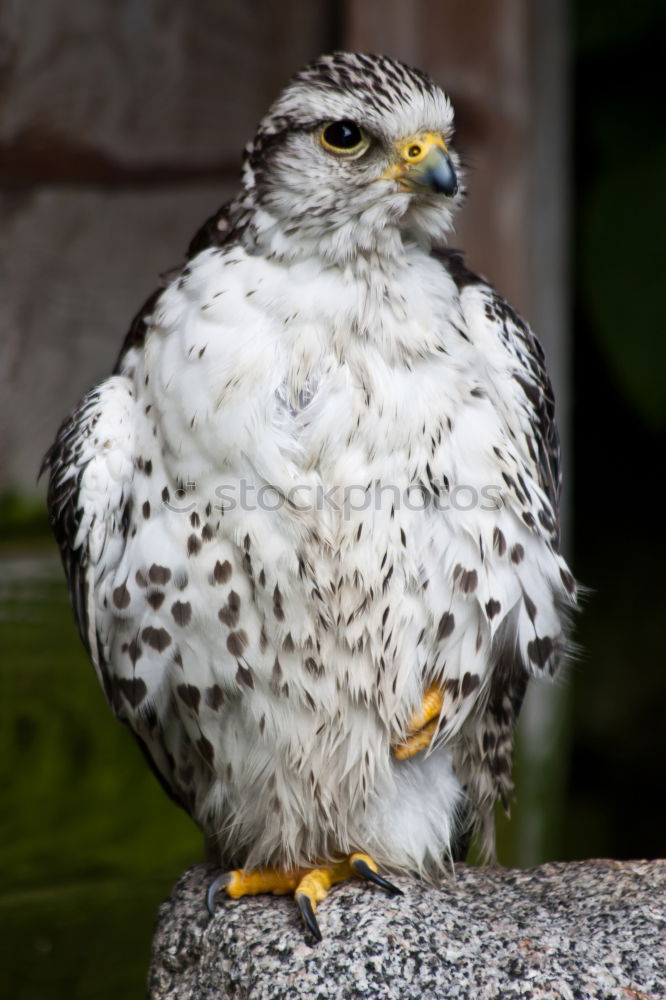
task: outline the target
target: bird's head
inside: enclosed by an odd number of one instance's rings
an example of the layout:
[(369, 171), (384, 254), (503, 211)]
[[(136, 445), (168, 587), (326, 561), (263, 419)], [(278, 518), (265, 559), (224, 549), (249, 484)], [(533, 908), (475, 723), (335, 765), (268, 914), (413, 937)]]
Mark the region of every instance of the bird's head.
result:
[(260, 240), (263, 234), (277, 252), (290, 253), (291, 244), (329, 258), (350, 259), (356, 254), (380, 249), (407, 236), (418, 240), (441, 241), (451, 226), (451, 215), (462, 195), (459, 159), (449, 147), (454, 115), (448, 98), (425, 74), (387, 57), (340, 52), (320, 57), (296, 75), (263, 120), (246, 154), (245, 187), (254, 211), (253, 225)]

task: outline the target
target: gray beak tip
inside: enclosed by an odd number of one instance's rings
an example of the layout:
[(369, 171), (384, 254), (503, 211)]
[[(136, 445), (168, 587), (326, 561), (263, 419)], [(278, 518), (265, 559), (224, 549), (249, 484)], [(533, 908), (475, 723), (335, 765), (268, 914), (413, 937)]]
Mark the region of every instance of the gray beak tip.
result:
[(458, 190), (458, 179), (449, 155), (445, 155), (438, 159), (438, 161), (430, 166), (424, 179), (434, 192), (444, 194), (450, 197), (454, 196)]

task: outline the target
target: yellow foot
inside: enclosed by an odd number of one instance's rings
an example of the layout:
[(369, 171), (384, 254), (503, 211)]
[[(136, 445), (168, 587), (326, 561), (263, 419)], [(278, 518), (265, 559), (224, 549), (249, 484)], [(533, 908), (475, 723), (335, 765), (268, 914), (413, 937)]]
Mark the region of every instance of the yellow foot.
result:
[(403, 742), (393, 745), (393, 752), (396, 759), (401, 760), (407, 759), (428, 748), (437, 730), (439, 716), (443, 705), (443, 691), (436, 685), (432, 685), (424, 695), (421, 710), (413, 715), (409, 722), (407, 739)]
[(209, 911), (213, 916), (215, 909), (215, 899), (218, 891), (223, 887), (230, 898), (266, 893), (281, 895), (293, 893), (304, 921), (315, 938), (321, 941), (321, 934), (315, 915), (317, 904), (323, 900), (332, 886), (351, 877), (358, 877), (372, 881), (393, 894), (401, 894), (401, 890), (395, 886), (378, 873), (377, 866), (371, 857), (362, 853), (356, 853), (337, 863), (317, 868), (298, 868), (287, 871), (269, 868), (253, 870), (233, 870), (216, 877), (208, 889), (206, 900)]

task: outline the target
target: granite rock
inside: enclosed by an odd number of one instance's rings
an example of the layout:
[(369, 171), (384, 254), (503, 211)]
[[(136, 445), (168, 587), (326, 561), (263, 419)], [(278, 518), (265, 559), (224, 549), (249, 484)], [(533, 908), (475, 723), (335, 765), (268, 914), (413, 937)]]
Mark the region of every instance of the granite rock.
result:
[(390, 898), (369, 883), (349, 882), (336, 887), (317, 910), (324, 941), (315, 944), (304, 929), (292, 898), (263, 896), (233, 902), (220, 897), (214, 920), (208, 917), (203, 895), (215, 871), (207, 865), (194, 866), (183, 875), (158, 914), (149, 984), (149, 1000), (208, 1000), (230, 997), (255, 1000), (308, 997), (449, 1000), (456, 998), (530, 998), (576, 1000), (664, 1000), (666, 993), (666, 861), (591, 861), (542, 865), (531, 869), (475, 868), (462, 865), (442, 884), (434, 888), (408, 878), (396, 879), (405, 895)]

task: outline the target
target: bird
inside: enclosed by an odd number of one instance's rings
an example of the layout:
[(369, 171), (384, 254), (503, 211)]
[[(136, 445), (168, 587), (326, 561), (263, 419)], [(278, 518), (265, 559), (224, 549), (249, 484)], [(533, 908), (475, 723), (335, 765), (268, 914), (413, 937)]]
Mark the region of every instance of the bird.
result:
[(530, 677), (553, 677), (570, 653), (569, 620), (577, 605), (577, 584), (559, 548), (561, 473), (553, 394), (539, 340), (510, 304), (450, 246), (454, 215), (467, 195), (450, 99), (426, 73), (386, 56), (336, 51), (318, 58), (294, 75), (246, 145), (239, 193), (199, 228), (180, 267), (152, 294), (131, 324), (112, 374), (89, 391), (63, 423), (44, 460), (50, 521), (60, 549), (78, 629), (113, 713), (133, 733), (164, 789), (198, 823), (217, 871), (206, 896), (212, 914), (220, 898), (260, 893), (293, 894), (308, 929), (320, 939), (317, 908), (332, 886), (348, 878), (369, 879), (393, 894), (399, 876), (437, 880), (465, 856), (472, 836), (493, 857), (495, 804), (510, 805), (513, 730)]

